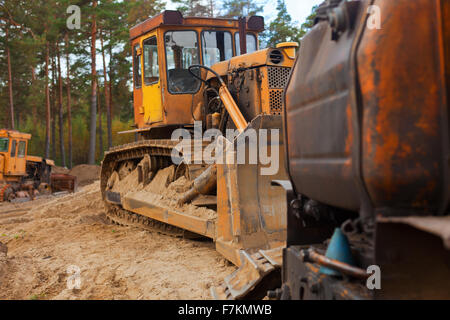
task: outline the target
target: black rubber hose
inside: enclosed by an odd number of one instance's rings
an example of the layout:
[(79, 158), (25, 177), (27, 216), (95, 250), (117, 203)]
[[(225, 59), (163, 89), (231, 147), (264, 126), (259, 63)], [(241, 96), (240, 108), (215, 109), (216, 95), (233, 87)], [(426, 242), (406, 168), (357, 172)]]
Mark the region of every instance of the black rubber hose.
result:
[(193, 72), (192, 69), (198, 68), (199, 69), (204, 69), (214, 74), (218, 79), (221, 85), (225, 85), (224, 81), (218, 73), (210, 68), (203, 65), (193, 65), (189, 67), (188, 70), (195, 78), (205, 83), (207, 83), (207, 82)]

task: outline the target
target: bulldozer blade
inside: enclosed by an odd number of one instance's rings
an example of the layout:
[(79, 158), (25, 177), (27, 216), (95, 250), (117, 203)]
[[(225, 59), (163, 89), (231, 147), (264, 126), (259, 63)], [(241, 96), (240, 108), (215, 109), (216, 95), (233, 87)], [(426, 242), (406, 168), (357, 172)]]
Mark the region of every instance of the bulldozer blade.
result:
[[(219, 300), (251, 300), (264, 298), (269, 290), (273, 290), (279, 287), (281, 282), (282, 251), (285, 246), (287, 215), (287, 210), (284, 191), (271, 185), (273, 180), (287, 180), (288, 176), (284, 164), (284, 144), (281, 129), (283, 120), (278, 116), (260, 115), (252, 121), (243, 134), (253, 128), (258, 134), (264, 129), (278, 129), (279, 137), (272, 137), (268, 132), (268, 143), (270, 147), (270, 154), (275, 156), (278, 166), (272, 174), (263, 174), (261, 160), (256, 164), (235, 162), (217, 166), (218, 219), (217, 226), (216, 250), (239, 267), (234, 273), (227, 277), (222, 285), (211, 289), (212, 297)], [(250, 143), (246, 147), (247, 156), (254, 151), (255, 146)], [(236, 150), (239, 150), (239, 145), (244, 139), (236, 139), (235, 144)]]
[[(284, 146), (282, 130), (282, 120), (281, 116), (261, 115), (253, 120), (241, 135), (248, 135), (251, 129), (259, 136), (263, 129), (267, 130), (267, 141), (269, 145), (269, 152), (276, 163), (276, 170), (268, 174), (264, 174), (264, 169), (268, 168), (259, 161), (255, 165), (248, 161), (244, 163), (226, 163), (217, 165), (217, 188), (218, 202), (217, 206), (218, 212), (216, 250), (239, 267), (242, 263), (240, 251), (244, 250), (251, 254), (260, 250), (267, 250), (284, 246), (286, 239), (287, 208), (284, 191), (271, 185), (273, 180), (289, 180), (284, 163)], [(248, 157), (252, 152), (258, 151), (260, 157), (261, 150), (255, 150), (260, 144), (245, 143), (245, 149)], [(245, 139), (235, 139), (235, 150), (239, 151), (240, 143), (244, 143)], [(278, 130), (279, 137), (272, 137), (271, 130)]]
[(176, 208), (167, 206), (163, 204), (156, 204), (150, 197), (149, 199), (150, 194), (144, 191), (131, 193), (120, 199), (120, 201), (124, 209), (147, 217), (191, 232), (208, 238), (214, 239), (216, 230), (215, 229), (215, 221), (212, 219), (208, 219), (194, 216), (184, 212)]
[(262, 299), (267, 295), (267, 291), (272, 290), (278, 287), (281, 280), (282, 251), (284, 247), (279, 247), (271, 250), (261, 250), (251, 255), (247, 252), (243, 250), (240, 252), (241, 256), (241, 265), (237, 270), (227, 277), (222, 285), (218, 287), (211, 287), (211, 293), (212, 297), (217, 300), (258, 300)]

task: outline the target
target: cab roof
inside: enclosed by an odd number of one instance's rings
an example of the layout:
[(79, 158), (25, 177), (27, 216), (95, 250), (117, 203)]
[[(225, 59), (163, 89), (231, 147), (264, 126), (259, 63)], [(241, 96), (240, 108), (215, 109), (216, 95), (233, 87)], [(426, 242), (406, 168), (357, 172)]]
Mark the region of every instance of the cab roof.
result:
[(31, 134), (23, 133), (17, 132), (19, 131), (4, 129), (0, 129), (0, 137), (7, 138), (13, 138), (30, 140), (31, 138)]
[[(239, 19), (216, 18), (196, 17), (183, 17), (182, 13), (178, 11), (167, 10), (154, 17), (150, 18), (134, 27), (130, 29), (130, 40), (133, 40), (161, 26), (176, 26), (199, 27), (203, 26), (206, 27), (214, 27), (235, 29), (239, 28)], [(260, 16), (254, 16), (246, 18), (248, 31), (261, 32), (264, 30), (264, 18)]]

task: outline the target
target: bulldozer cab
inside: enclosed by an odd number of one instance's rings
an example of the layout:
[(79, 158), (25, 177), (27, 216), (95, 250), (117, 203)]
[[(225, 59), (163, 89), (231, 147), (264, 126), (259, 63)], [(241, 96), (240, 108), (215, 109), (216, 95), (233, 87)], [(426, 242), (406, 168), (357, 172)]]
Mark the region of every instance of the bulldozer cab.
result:
[(31, 135), (8, 130), (0, 130), (0, 172), (3, 177), (10, 176), (22, 176), (26, 174), (26, 156), (27, 152), (28, 142), (31, 138)]
[(130, 34), (133, 58), (134, 102), (135, 124), (136, 130), (131, 131), (140, 133), (147, 138), (151, 138), (148, 134), (149, 129), (164, 128), (157, 133), (160, 139), (165, 131), (169, 134), (174, 126), (188, 126), (193, 124), (196, 119), (200, 119), (203, 99), (202, 83), (191, 75), (188, 68), (196, 64), (201, 64), (209, 67), (219, 62), (224, 61), (241, 54), (240, 43), (240, 32), (246, 32), (246, 51), (250, 53), (259, 50), (258, 33), (264, 30), (264, 19), (256, 16), (241, 20), (192, 17), (184, 18), (179, 11), (165, 11), (159, 15), (145, 21), (130, 30)]

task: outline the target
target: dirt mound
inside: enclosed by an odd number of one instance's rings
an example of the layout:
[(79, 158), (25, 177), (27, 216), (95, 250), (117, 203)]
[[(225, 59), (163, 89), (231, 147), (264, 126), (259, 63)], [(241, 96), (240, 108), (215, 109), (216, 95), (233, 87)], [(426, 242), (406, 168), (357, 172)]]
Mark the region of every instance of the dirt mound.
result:
[[(9, 206), (0, 205), (0, 240), (8, 249), (8, 256), (0, 254), (0, 299), (206, 299), (210, 298), (209, 288), (222, 282), (235, 268), (214, 250), (214, 243), (209, 241), (202, 242), (175, 238), (134, 228), (112, 225), (106, 222), (103, 204), (99, 190), (99, 181), (94, 184), (80, 188), (78, 192), (51, 200), (42, 200)], [(79, 270), (80, 289), (67, 287), (72, 280)]]
[(69, 175), (72, 175), (77, 177), (77, 183), (79, 187), (85, 186), (91, 184), (95, 181), (100, 179), (101, 166), (91, 165), (78, 165), (68, 172)]
[(66, 168), (57, 166), (53, 166), (55, 167), (52, 167), (52, 173), (55, 174), (69, 174), (69, 172), (70, 170)]

